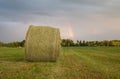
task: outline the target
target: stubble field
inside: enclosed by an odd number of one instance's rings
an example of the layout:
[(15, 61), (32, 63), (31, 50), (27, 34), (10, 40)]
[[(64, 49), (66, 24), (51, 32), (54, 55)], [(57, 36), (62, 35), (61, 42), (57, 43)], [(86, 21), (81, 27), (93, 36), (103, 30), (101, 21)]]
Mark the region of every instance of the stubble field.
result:
[(24, 48), (0, 48), (0, 79), (120, 79), (120, 47), (65, 47), (61, 49), (61, 52), (57, 62), (28, 62), (24, 60)]

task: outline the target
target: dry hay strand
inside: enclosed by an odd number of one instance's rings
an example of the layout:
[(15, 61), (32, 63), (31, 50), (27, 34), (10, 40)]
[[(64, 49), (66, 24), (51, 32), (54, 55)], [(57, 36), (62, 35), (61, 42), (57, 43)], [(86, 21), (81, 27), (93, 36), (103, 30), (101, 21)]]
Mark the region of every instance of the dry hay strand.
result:
[(61, 46), (60, 45), (60, 40), (61, 42), (60, 37), (60, 32), (58, 28), (54, 28), (46, 26), (33, 26), (31, 25), (28, 30), (27, 34), (26, 35), (25, 50), (25, 59), (28, 61), (56, 61), (59, 55)]

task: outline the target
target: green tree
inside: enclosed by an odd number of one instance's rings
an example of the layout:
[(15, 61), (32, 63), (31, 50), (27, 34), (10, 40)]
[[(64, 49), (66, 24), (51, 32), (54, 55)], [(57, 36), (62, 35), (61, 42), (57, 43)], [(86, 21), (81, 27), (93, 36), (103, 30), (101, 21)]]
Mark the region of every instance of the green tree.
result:
[(24, 40), (20, 42), (20, 46), (23, 47), (24, 47), (25, 43), (25, 40)]
[(79, 46), (82, 46), (82, 43), (80, 39), (79, 44)]
[(78, 39), (76, 45), (77, 46), (79, 46), (80, 41)]
[(2, 41), (1, 43), (0, 41), (0, 47), (4, 46), (3, 45)]

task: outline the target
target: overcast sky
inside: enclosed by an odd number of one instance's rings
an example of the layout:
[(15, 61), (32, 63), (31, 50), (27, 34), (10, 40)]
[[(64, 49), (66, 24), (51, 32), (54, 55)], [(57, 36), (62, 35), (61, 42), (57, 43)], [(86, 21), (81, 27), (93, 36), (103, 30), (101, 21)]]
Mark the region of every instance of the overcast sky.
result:
[(64, 38), (68, 38), (76, 40), (76, 39), (81, 40), (107, 40), (116, 39), (120, 40), (120, 0), (0, 0), (0, 41), (5, 42), (20, 41), (24, 39), (28, 28), (30, 24), (31, 25), (50, 26), (60, 28), (61, 32), (61, 37)]

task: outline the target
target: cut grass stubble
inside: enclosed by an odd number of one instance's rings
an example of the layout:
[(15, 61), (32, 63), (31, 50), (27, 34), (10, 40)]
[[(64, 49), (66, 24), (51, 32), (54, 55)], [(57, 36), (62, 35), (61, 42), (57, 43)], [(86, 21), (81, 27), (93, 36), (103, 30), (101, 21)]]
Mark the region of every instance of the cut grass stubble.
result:
[(0, 48), (0, 79), (120, 79), (120, 48), (118, 47), (64, 47), (66, 48), (62, 48), (60, 55), (57, 62), (28, 62), (24, 61), (24, 49), (22, 48)]

